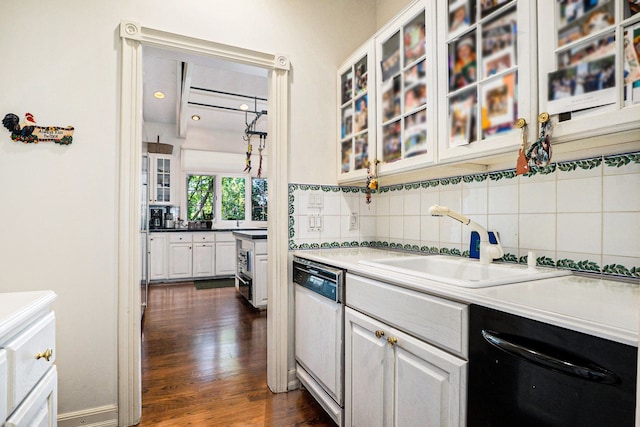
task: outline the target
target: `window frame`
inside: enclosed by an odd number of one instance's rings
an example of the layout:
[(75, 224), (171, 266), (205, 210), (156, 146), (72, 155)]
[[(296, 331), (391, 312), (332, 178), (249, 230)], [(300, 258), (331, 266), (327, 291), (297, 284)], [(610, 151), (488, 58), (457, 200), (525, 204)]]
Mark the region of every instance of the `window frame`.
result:
[[(213, 223), (214, 227), (221, 228), (252, 227), (267, 227), (267, 221), (256, 221), (252, 220), (251, 206), (252, 200), (252, 180), (257, 177), (247, 174), (209, 171), (205, 172), (195, 171), (185, 171), (184, 176), (184, 187), (185, 193), (183, 199), (184, 218), (188, 209), (188, 177), (194, 175), (214, 176), (214, 192)], [(239, 178), (245, 179), (245, 206), (244, 219), (239, 221), (239, 225), (236, 220), (221, 220), (222, 210), (222, 177)], [(268, 177), (261, 177), (261, 179), (268, 179)]]

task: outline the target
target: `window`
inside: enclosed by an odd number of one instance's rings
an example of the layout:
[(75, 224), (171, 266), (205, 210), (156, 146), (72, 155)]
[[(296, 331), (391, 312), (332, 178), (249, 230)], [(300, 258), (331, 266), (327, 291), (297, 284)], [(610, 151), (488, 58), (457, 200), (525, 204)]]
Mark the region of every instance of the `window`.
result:
[(187, 221), (209, 220), (213, 219), (214, 205), (214, 200), (215, 176), (207, 175), (187, 175)]
[(187, 176), (187, 191), (186, 204), (188, 221), (199, 221), (215, 219), (219, 221), (267, 221), (267, 178), (252, 178), (242, 175), (201, 175), (193, 174)]
[(267, 180), (263, 178), (252, 178), (251, 193), (251, 221), (267, 221)]
[(245, 177), (222, 177), (221, 182), (221, 192), (222, 196), (221, 205), (221, 220), (245, 220)]

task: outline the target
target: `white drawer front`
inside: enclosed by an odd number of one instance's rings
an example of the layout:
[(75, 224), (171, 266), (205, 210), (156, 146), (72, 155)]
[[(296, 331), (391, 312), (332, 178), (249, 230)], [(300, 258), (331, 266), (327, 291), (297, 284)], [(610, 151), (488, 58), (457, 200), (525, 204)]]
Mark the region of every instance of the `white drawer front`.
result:
[[(52, 311), (16, 337), (5, 346), (8, 364), (8, 410), (10, 414), (20, 403), (54, 363), (56, 354), (55, 347), (55, 314)], [(51, 356), (48, 361), (43, 357), (36, 359), (38, 354), (46, 352), (47, 348), (51, 350)]]
[(235, 241), (235, 236), (230, 232), (216, 232), (216, 242), (231, 242)]
[(463, 304), (362, 277), (347, 274), (346, 283), (346, 305), (380, 320), (388, 324), (428, 342), (452, 352), (464, 358), (468, 358), (468, 306)]
[(7, 366), (6, 351), (0, 348), (0, 426), (6, 420), (7, 414), (7, 407), (8, 399), (2, 397), (7, 395)]
[(193, 234), (188, 232), (168, 232), (169, 238), (169, 242), (172, 243), (191, 243)]
[(193, 233), (193, 243), (206, 242), (215, 242), (215, 234), (217, 233), (211, 232), (201, 232), (197, 233)]
[(57, 371), (54, 365), (45, 375), (43, 379), (39, 382), (33, 390), (13, 413), (6, 423), (4, 427), (53, 427), (57, 426)]

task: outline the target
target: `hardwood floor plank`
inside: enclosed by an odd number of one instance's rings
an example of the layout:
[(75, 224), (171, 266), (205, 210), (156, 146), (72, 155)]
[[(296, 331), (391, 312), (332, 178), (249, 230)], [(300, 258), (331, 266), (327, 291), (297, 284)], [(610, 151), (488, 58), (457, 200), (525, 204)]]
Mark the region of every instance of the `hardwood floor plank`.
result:
[(142, 419), (139, 426), (274, 426), (302, 426), (335, 427), (335, 424), (306, 390), (275, 394), (268, 389), (266, 382), (266, 345), (267, 337), (266, 312), (253, 310), (233, 288), (220, 288), (196, 290), (193, 283), (151, 285), (143, 324), (142, 351)]

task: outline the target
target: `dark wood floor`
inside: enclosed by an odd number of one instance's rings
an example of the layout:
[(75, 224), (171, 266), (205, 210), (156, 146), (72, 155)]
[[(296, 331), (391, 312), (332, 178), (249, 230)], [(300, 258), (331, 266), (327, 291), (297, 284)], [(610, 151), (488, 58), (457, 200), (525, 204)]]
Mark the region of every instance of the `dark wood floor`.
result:
[(148, 307), (144, 316), (142, 350), (142, 418), (140, 426), (183, 426), (187, 425), (206, 426), (336, 426), (306, 390), (299, 390), (277, 394), (271, 393), (266, 384), (266, 313), (254, 310), (231, 288), (196, 290), (192, 283), (187, 284), (155, 285), (150, 286)]

